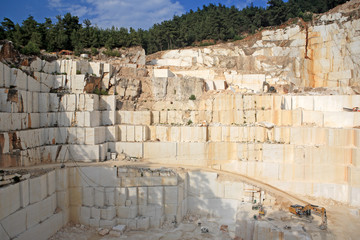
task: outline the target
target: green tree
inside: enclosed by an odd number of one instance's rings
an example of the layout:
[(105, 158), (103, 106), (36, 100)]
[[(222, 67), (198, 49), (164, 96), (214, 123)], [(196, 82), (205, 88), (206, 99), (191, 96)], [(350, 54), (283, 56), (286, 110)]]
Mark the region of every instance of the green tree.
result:
[(134, 29), (130, 27), (130, 32), (128, 36), (128, 43), (127, 45), (128, 47), (133, 46), (139, 46), (141, 42), (140, 37), (137, 31)]
[(348, 1), (349, 0), (324, 0), (326, 1), (322, 1), (326, 3), (326, 9), (321, 9), (324, 11), (330, 10), (331, 9), (337, 6), (338, 5), (342, 4)]
[(117, 32), (114, 26), (109, 30), (107, 30), (106, 35), (107, 35), (106, 39), (105, 46), (108, 50), (110, 50), (118, 46), (119, 45), (118, 43), (117, 36), (116, 32)]
[(30, 15), (26, 20), (24, 20), (21, 27), (22, 33), (23, 42), (26, 43), (31, 40), (31, 39), (34, 35), (34, 40), (39, 42), (36, 42), (34, 43), (41, 44), (41, 34), (39, 30), (39, 23), (35, 20), (33, 16)]
[[(281, 0), (269, 0), (267, 8), (257, 7), (252, 4), (240, 10), (233, 6), (227, 7), (221, 4), (216, 5), (212, 4), (205, 5), (180, 16), (175, 16), (171, 19), (154, 25), (147, 30), (119, 27), (115, 27), (104, 29), (92, 25), (89, 19), (85, 19), (81, 25), (78, 17), (67, 13), (63, 16), (56, 16), (56, 20), (53, 24), (50, 18), (45, 18), (44, 23), (39, 23), (31, 16), (22, 22), (22, 25), (16, 24), (8, 18), (4, 18), (0, 25), (0, 39), (10, 39), (18, 49), (24, 48), (24, 52), (37, 52), (37, 48), (44, 49), (48, 51), (56, 51), (64, 49), (73, 50), (78, 53), (89, 47), (95, 48), (106, 47), (110, 50), (119, 47), (127, 47), (141, 45), (148, 54), (163, 50), (189, 46), (207, 39), (227, 41), (227, 40), (238, 39), (249, 33), (255, 33), (259, 28), (281, 24), (290, 18), (301, 17), (305, 20), (310, 20), (313, 13), (321, 13), (347, 1), (345, 0), (289, 0), (285, 2)], [(114, 51), (108, 51), (112, 55)]]
[(74, 31), (76, 32), (81, 28), (81, 24), (79, 24), (79, 19), (77, 16), (73, 16), (69, 13), (68, 13), (63, 16), (65, 17), (57, 16), (56, 19), (57, 17), (57, 22), (52, 30), (53, 32), (49, 35), (53, 36), (56, 35), (55, 40), (55, 42), (57, 46), (53, 46), (58, 50), (63, 49), (72, 50), (76, 47), (72, 45), (72, 36)]
[(90, 47), (92, 46), (91, 31), (91, 21), (89, 19), (85, 19), (83, 22), (83, 23), (85, 27), (78, 30), (81, 42), (82, 42), (83, 47)]
[(6, 37), (6, 33), (3, 27), (1, 25), (0, 28), (0, 39), (5, 39)]
[(38, 45), (34, 42), (30, 40), (27, 44), (21, 51), (23, 54), (28, 55), (38, 55), (40, 53), (40, 49)]
[(270, 0), (266, 3), (269, 5), (267, 9), (268, 11), (269, 21), (270, 25), (279, 25), (287, 20), (286, 17), (286, 7), (285, 3), (281, 0)]
[(13, 21), (12, 21), (8, 18), (3, 18), (5, 19), (1, 22), (1, 26), (4, 31), (4, 39), (13, 40), (13, 36), (15, 29), (15, 25)]
[(84, 46), (82, 40), (81, 41), (81, 36), (80, 31), (77, 31), (74, 29), (71, 35), (71, 45), (74, 50), (75, 55), (79, 56), (83, 51)]
[(101, 45), (100, 42), (101, 31), (100, 29), (96, 27), (92, 27), (91, 29), (90, 27), (90, 45), (93, 47), (99, 47)]
[(289, 0), (286, 5), (287, 5), (287, 14), (286, 18), (288, 19), (290, 18), (294, 18), (300, 16), (301, 12), (301, 10), (296, 0)]
[(15, 48), (20, 49), (20, 47), (21, 47), (27, 43), (25, 41), (27, 40), (23, 38), (22, 29), (21, 31), (21, 26), (18, 24), (16, 24), (13, 33), (12, 31), (12, 36), (11, 40), (13, 43), (15, 47)]

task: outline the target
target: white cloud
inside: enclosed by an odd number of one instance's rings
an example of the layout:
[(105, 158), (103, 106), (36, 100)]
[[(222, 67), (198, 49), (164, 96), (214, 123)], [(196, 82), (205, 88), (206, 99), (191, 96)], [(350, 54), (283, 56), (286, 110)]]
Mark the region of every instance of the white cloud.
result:
[(50, 8), (51, 9), (57, 11), (61, 14), (64, 14), (70, 12), (72, 15), (77, 16), (80, 18), (84, 16), (85, 16), (91, 12), (91, 9), (87, 6), (83, 4), (73, 4), (72, 2), (70, 3), (63, 0), (48, 0), (48, 4)]
[(93, 0), (87, 0), (87, 2), (94, 6), (94, 16), (91, 20), (99, 26), (102, 27), (109, 27), (114, 26), (119, 27), (123, 26), (124, 27), (142, 28), (146, 29), (150, 27), (155, 23), (172, 18), (176, 14), (180, 14), (186, 11), (178, 1), (174, 3), (169, 0), (146, 0), (148, 1), (140, 0), (105, 0), (101, 1)]
[(91, 9), (88, 8), (88, 7), (80, 5), (73, 5), (69, 7), (66, 10), (66, 11), (71, 13), (71, 14), (79, 17), (79, 18), (83, 17), (87, 18), (86, 16), (90, 11), (91, 13)]
[(48, 0), (49, 7), (58, 11), (62, 14), (69, 12), (73, 15), (78, 16), (83, 19), (90, 19), (93, 25), (97, 25), (103, 28), (109, 28), (113, 26), (117, 27), (138, 28), (146, 29), (157, 23), (170, 19), (175, 15), (179, 15), (185, 12), (183, 6), (178, 2), (173, 2), (170, 0), (84, 0), (68, 2), (64, 0)]
[(234, 3), (234, 4), (238, 9), (242, 9), (248, 6), (251, 6), (249, 5), (255, 1), (253, 0), (246, 0), (244, 1), (239, 1)]
[(49, 5), (52, 9), (53, 8), (61, 7), (61, 0), (49, 0), (48, 3), (49, 1)]
[(237, 8), (241, 10), (242, 9), (248, 6), (252, 3), (255, 5), (253, 6), (260, 6), (258, 5), (265, 6), (268, 0), (239, 0), (241, 1), (235, 0), (227, 0), (228, 7), (229, 5), (233, 5)]

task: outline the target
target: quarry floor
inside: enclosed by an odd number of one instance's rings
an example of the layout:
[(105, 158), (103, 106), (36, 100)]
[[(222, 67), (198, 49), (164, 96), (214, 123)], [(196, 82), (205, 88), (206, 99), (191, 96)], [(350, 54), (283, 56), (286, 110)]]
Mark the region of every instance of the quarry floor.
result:
[[(147, 231), (126, 231), (120, 236), (114, 236), (110, 234), (102, 236), (98, 233), (99, 229), (77, 224), (70, 223), (55, 234), (48, 240), (66, 240), (70, 239), (89, 240), (101, 240), (130, 239), (168, 240), (215, 239), (221, 239), (225, 240), (230, 239), (235, 239), (235, 224), (228, 226), (229, 231), (225, 232), (221, 231), (220, 226), (215, 219), (200, 217), (192, 215), (180, 223), (176, 225), (169, 222), (164, 224), (162, 228), (158, 229), (151, 229)], [(349, 208), (333, 203), (326, 208), (330, 210), (329, 219), (329, 229), (325, 231), (318, 229), (319, 221), (315, 216), (312, 222), (305, 219), (301, 219), (291, 216), (288, 212), (276, 210), (272, 210), (268, 208), (267, 216), (258, 221), (265, 221), (271, 224), (274, 229), (280, 229), (284, 231), (286, 225), (291, 226), (289, 232), (294, 231), (298, 234), (303, 234), (311, 239), (349, 239), (353, 240), (358, 239), (360, 222), (360, 216), (356, 217), (349, 213)], [(198, 224), (198, 222), (209, 229), (209, 233), (201, 233), (201, 228)], [(256, 212), (249, 209), (247, 218), (251, 219)]]
[[(127, 231), (118, 237), (111, 234), (103, 236), (99, 234), (100, 229), (77, 224), (75, 225), (70, 223), (59, 231), (48, 240), (65, 240), (69, 239), (92, 240), (139, 239), (160, 240), (170, 240), (213, 239), (215, 240), (220, 239), (224, 240), (239, 239), (235, 237), (237, 231), (235, 223), (228, 225), (226, 231), (221, 231), (221, 227), (216, 218), (210, 218), (204, 217), (194, 214), (188, 214), (184, 219), (182, 223), (176, 224), (169, 222), (165, 222), (161, 228), (157, 229), (151, 229), (147, 231)], [(293, 239), (356, 239), (354, 234), (353, 236), (342, 234), (337, 236), (330, 230), (321, 230), (317, 227), (320, 222), (316, 219), (311, 220), (294, 217), (289, 213), (267, 206), (267, 212), (264, 218), (256, 220), (268, 223), (271, 227), (271, 229), (286, 232), (293, 236), (297, 236)], [(242, 217), (252, 219), (254, 214), (258, 212), (251, 209), (251, 204), (244, 204), (244, 211), (240, 213)], [(210, 231), (207, 233), (201, 233), (201, 227), (205, 227)], [(263, 236), (270, 236), (268, 227), (264, 232)], [(291, 229), (285, 229), (285, 226), (289, 226)], [(256, 239), (266, 239), (258, 236)]]
[(112, 236), (111, 234), (102, 236), (98, 233), (98, 229), (85, 226), (81, 225), (72, 225), (70, 224), (59, 231), (53, 236), (48, 240), (59, 240), (76, 239), (83, 240), (87, 239), (96, 240), (101, 240), (129, 239), (140, 240), (144, 239), (155, 240), (178, 240), (185, 239), (183, 240), (200, 239), (222, 239), (227, 240), (233, 239), (228, 232), (223, 232), (219, 230), (219, 227), (216, 221), (212, 221), (204, 221), (204, 223), (209, 229), (209, 233), (201, 233), (201, 227), (194, 223), (181, 223), (177, 226), (171, 225), (164, 226), (159, 229), (153, 229), (146, 231), (127, 231), (119, 237), (120, 236)]
[[(203, 168), (188, 166), (155, 164), (144, 162), (111, 161), (96, 163), (66, 163), (64, 167), (77, 166), (128, 166), (151, 167), (163, 167), (176, 169), (177, 172), (190, 170), (213, 171), (223, 174), (228, 180), (241, 181), (247, 182), (274, 194), (277, 202), (273, 205), (265, 205), (266, 216), (259, 220), (268, 222), (272, 228), (284, 231), (292, 231), (309, 236), (313, 239), (359, 239), (360, 229), (360, 209), (355, 208), (332, 200), (307, 196), (300, 196), (292, 193), (286, 192), (260, 181), (242, 175), (209, 168)], [(167, 239), (171, 240), (182, 239), (234, 239), (236, 230), (236, 223), (228, 225), (228, 232), (220, 231), (220, 226), (214, 218), (208, 218), (190, 214), (180, 223), (176, 224), (166, 221), (161, 229), (151, 229), (147, 231), (127, 231), (119, 237), (109, 235), (101, 236), (98, 232), (99, 229), (77, 224), (77, 225), (70, 223), (57, 232), (50, 240), (83, 239), (95, 240), (100, 239), (159, 239), (163, 240)], [(325, 231), (319, 229), (320, 218), (316, 216), (310, 221), (292, 216), (288, 211), (289, 204), (300, 204), (304, 205), (310, 203), (325, 207), (327, 211), (328, 221), (328, 229)], [(34, 176), (40, 175), (48, 169), (60, 168), (60, 164), (48, 164), (41, 167), (35, 167), (6, 169), (12, 172), (30, 173)], [(242, 218), (252, 219), (257, 212), (251, 209), (251, 204), (244, 204)], [(201, 233), (199, 222), (209, 229), (209, 233)], [(291, 226), (291, 230), (284, 230), (285, 225)]]
[[(157, 229), (151, 229), (147, 231), (125, 231), (125, 233), (119, 236), (114, 236), (111, 233), (102, 237), (99, 233), (99, 229), (78, 224), (76, 225), (70, 223), (59, 231), (48, 240), (86, 239), (97, 240), (131, 239), (168, 240), (214, 239), (215, 240), (219, 239), (226, 240), (235, 239), (236, 232), (236, 224), (226, 225), (225, 232), (218, 222), (218, 219), (204, 217), (194, 214), (188, 214), (184, 219), (182, 223), (176, 224), (169, 222), (165, 222), (161, 228)], [(317, 228), (318, 223), (315, 219), (313, 222), (304, 219), (294, 218), (287, 212), (281, 211), (275, 209), (267, 208), (267, 216), (257, 220), (269, 223), (272, 229), (287, 232), (295, 236), (302, 236), (307, 240), (306, 236), (312, 239), (336, 239), (330, 231), (322, 231)], [(244, 204), (244, 212), (241, 212), (243, 218), (253, 219), (253, 215), (257, 213), (257, 211), (251, 209), (251, 204)], [(207, 233), (201, 233), (201, 227), (205, 227), (210, 231)], [(290, 226), (292, 229), (285, 230), (284, 226)], [(269, 231), (267, 228), (263, 235), (266, 236)], [(265, 239), (260, 237), (259, 239)]]

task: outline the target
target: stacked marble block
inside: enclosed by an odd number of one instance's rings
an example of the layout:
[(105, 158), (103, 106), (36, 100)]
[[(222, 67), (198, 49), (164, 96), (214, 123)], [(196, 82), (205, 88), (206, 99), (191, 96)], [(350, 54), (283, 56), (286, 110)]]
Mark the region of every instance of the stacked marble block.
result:
[(68, 222), (67, 214), (68, 214), (67, 208), (64, 204), (64, 199), (61, 199), (58, 193), (59, 188), (56, 171), (51, 171), (40, 176), (27, 179), (18, 183), (0, 188), (0, 222), (2, 226), (0, 229), (0, 239), (8, 240), (13, 239), (42, 239), (46, 240)]
[(97, 227), (104, 227), (109, 228), (117, 224), (126, 225), (129, 230), (146, 230), (161, 227), (164, 221), (175, 222), (180, 222), (189, 211), (195, 214), (203, 214), (221, 218), (223, 223), (229, 224), (235, 222), (237, 209), (239, 205), (265, 198), (271, 202), (270, 197), (264, 193), (253, 195), (250, 190), (260, 193), (260, 189), (242, 182), (236, 182), (219, 179), (219, 174), (212, 172), (195, 171), (184, 173), (177, 173), (169, 169), (155, 169), (131, 167), (81, 167), (77, 168), (68, 168), (69, 192), (70, 221)]
[[(131, 156), (142, 158), (152, 162), (201, 166), (211, 166), (241, 173), (251, 177), (256, 177), (280, 187), (301, 194), (306, 194), (329, 198), (359, 206), (360, 181), (359, 170), (359, 143), (360, 131), (354, 127), (359, 126), (360, 112), (343, 112), (343, 107), (354, 108), (360, 99), (358, 95), (321, 96), (261, 95), (263, 96), (230, 94), (226, 95), (219, 94), (215, 96), (214, 100), (200, 101), (199, 106), (186, 110), (190, 105), (184, 104), (184, 109), (164, 111), (138, 112), (120, 111), (120, 120), (125, 124), (130, 124), (135, 115), (137, 123), (146, 125), (151, 124), (148, 128), (147, 142), (134, 141), (134, 128), (121, 128), (121, 142), (116, 143), (115, 148), (117, 152), (124, 152)], [(214, 118), (215, 112), (232, 114), (236, 111), (247, 114), (251, 112), (254, 116), (252, 122), (245, 124), (241, 122), (234, 123), (229, 117), (220, 118)], [(201, 111), (207, 111), (210, 116), (207, 128), (198, 125), (184, 126), (187, 120), (184, 116), (195, 116), (195, 123), (199, 123), (203, 120), (200, 116)], [(179, 107), (177, 103), (173, 101), (173, 105)], [(175, 123), (183, 125), (177, 127)]]
[(340, 201), (358, 205), (358, 196), (360, 188), (359, 162), (360, 130), (351, 128), (343, 129), (311, 127), (274, 127), (269, 129), (261, 126), (216, 126), (208, 127), (166, 126), (150, 126), (150, 139), (146, 142), (116, 142), (116, 151), (123, 152), (131, 156), (142, 158), (152, 162), (168, 164), (179, 164), (197, 166), (210, 166), (240, 173), (251, 177), (255, 177), (301, 194), (324, 196)]
[[(252, 193), (245, 190), (249, 189), (260, 191), (256, 187), (240, 182), (221, 180), (217, 173), (197, 171), (185, 173), (177, 173), (169, 169), (126, 168), (96, 166), (98, 167), (74, 167), (60, 168), (12, 185), (6, 186), (0, 189), (0, 199), (3, 204), (0, 207), (0, 222), (2, 226), (0, 230), (0, 237), (5, 240), (16, 239), (47, 239), (70, 221), (96, 227), (110, 228), (118, 224), (127, 225), (127, 229), (134, 230), (144, 230), (161, 227), (164, 222), (181, 222), (184, 216), (190, 211), (195, 214), (210, 214), (215, 217), (221, 217), (224, 224), (234, 223), (238, 205), (253, 201)], [(259, 201), (260, 195), (256, 195), (255, 199)], [(261, 198), (269, 198), (263, 194)]]
[[(73, 93), (82, 93), (85, 85), (85, 75), (89, 74), (103, 78), (102, 79), (102, 87), (108, 88), (110, 81), (113, 85), (115, 80), (113, 77), (114, 69), (111, 65), (97, 62), (65, 60), (59, 60), (51, 62), (44, 61), (37, 58), (37, 59), (30, 64), (30, 66), (22, 66), (22, 69), (11, 68), (5, 64), (0, 63), (0, 87), (9, 88), (15, 88), (18, 90), (33, 92), (49, 93), (52, 89), (58, 89), (67, 90)], [(23, 70), (34, 72), (34, 76), (27, 75)]]
[[(27, 91), (32, 92), (49, 92), (51, 87), (47, 86), (49, 81), (53, 85), (55, 81), (61, 87), (66, 87), (63, 85), (65, 82), (62, 75), (57, 76), (55, 75), (51, 75), (51, 81), (50, 76), (44, 75), (42, 81), (40, 79), (36, 79), (31, 76), (29, 76), (24, 72), (20, 69), (12, 68), (0, 62), (0, 87), (5, 88), (15, 88), (19, 90)], [(36, 73), (34, 76), (40, 78), (41, 73)]]
[[(85, 82), (84, 83), (85, 74), (93, 75), (98, 77), (102, 77), (102, 87), (107, 89), (111, 81), (113, 85), (115, 80), (113, 77), (114, 69), (111, 64), (96, 62), (90, 62), (86, 60), (57, 60), (52, 62), (48, 62), (44, 60), (38, 58), (34, 61), (33, 61), (29, 67), (22, 67), (28, 70), (35, 72), (35, 76), (40, 77), (41, 81), (45, 81), (48, 87), (57, 88), (60, 80), (61, 79), (63, 84), (62, 87), (69, 89), (73, 92), (81, 93), (83, 90)], [(53, 77), (55, 81), (51, 81)], [(63, 75), (62, 79), (61, 75)]]
[[(1, 89), (1, 113), (0, 128), (3, 133), (0, 133), (4, 140), (4, 145), (2, 149), (2, 154), (10, 154), (12, 150), (18, 149), (22, 158), (22, 165), (29, 165), (27, 158), (41, 162), (41, 158), (51, 161), (62, 161), (67, 160), (71, 157), (74, 160), (87, 160), (96, 161), (105, 159), (107, 148), (104, 143), (109, 140), (115, 140), (116, 133), (114, 132), (115, 116), (115, 96), (101, 96), (90, 94), (68, 94), (61, 96), (51, 93), (40, 93), (37, 98), (32, 98), (24, 99), (21, 91)], [(18, 147), (12, 145), (11, 138), (19, 139)], [(11, 94), (12, 101), (7, 101)], [(107, 105), (111, 102), (111, 106)]]
[(196, 103), (190, 102), (166, 101), (158, 101), (154, 106), (152, 111), (118, 111), (117, 114), (118, 123), (123, 124), (168, 124), (173, 125), (179, 124), (184, 125), (190, 121), (195, 124), (200, 124), (205, 120), (208, 124), (237, 125), (250, 125), (263, 121), (270, 122), (278, 126), (307, 126), (337, 128), (360, 126), (360, 114), (357, 112), (345, 112), (342, 107), (351, 108), (356, 107), (360, 99), (359, 95), (312, 96), (270, 95), (252, 95), (230, 94), (217, 94), (213, 99), (201, 100)]
[[(69, 160), (92, 161), (104, 160), (108, 151), (106, 140), (115, 141), (114, 125), (116, 120), (115, 109), (115, 96), (100, 96), (92, 94), (72, 93), (68, 94), (60, 93), (50, 93), (51, 89), (60, 88), (73, 90), (64, 84), (69, 82), (68, 75), (73, 78), (81, 75), (71, 75), (81, 71), (103, 76), (112, 74), (113, 69), (109, 64), (85, 62), (79, 62), (68, 60), (55, 61), (50, 63), (37, 58), (27, 70), (34, 71), (35, 79), (19, 69), (13, 69), (0, 62), (0, 123), (1, 153), (4, 160), (1, 162), (2, 166), (21, 166), (33, 165), (43, 162), (56, 162)], [(84, 76), (78, 81), (82, 83), (81, 92), (83, 91)], [(60, 72), (66, 74), (56, 75)]]
[[(46, 64), (41, 67), (35, 66), (38, 61), (45, 62), (45, 61), (38, 60), (33, 62), (30, 67), (22, 67), (22, 69), (31, 71), (35, 72), (33, 76), (28, 75), (20, 69), (15, 68), (11, 68), (5, 64), (0, 63), (0, 87), (10, 88), (15, 88), (18, 90), (33, 92), (49, 93), (53, 89), (60, 89), (78, 93), (82, 93), (85, 83), (85, 74), (77, 74), (76, 62), (72, 65), (75, 65), (74, 69), (69, 70), (64, 68), (64, 66), (58, 66), (56, 61), (50, 63), (46, 62)], [(53, 67), (45, 67), (49, 65)], [(101, 63), (97, 63), (98, 66)]]
[[(185, 182), (178, 180), (178, 174), (168, 170), (159, 170), (153, 171), (149, 169), (114, 168), (86, 167), (69, 169), (69, 174), (70, 180), (69, 184), (71, 202), (70, 207), (72, 214), (71, 218), (73, 221), (92, 226), (101, 227), (111, 227), (118, 224), (127, 225), (128, 229), (135, 230), (146, 230), (150, 228), (156, 228), (161, 226), (165, 220), (173, 221), (174, 220), (180, 221), (186, 212), (186, 199)], [(76, 196), (74, 201), (72, 196)]]

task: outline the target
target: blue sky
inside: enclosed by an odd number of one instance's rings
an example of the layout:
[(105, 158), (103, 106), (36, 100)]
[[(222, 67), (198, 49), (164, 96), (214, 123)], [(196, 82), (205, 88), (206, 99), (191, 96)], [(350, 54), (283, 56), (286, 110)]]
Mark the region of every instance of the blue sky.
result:
[(175, 15), (180, 15), (187, 12), (191, 9), (195, 10), (199, 7), (212, 3), (216, 4), (221, 3), (228, 6), (235, 6), (240, 9), (252, 3), (256, 6), (266, 6), (267, 0), (224, 0), (222, 1), (216, 0), (128, 0), (1, 0), (0, 21), (5, 17), (9, 18), (16, 23), (21, 23), (31, 14), (39, 22), (44, 22), (44, 18), (48, 17), (55, 21), (55, 16), (64, 14), (69, 12), (73, 15), (79, 16), (81, 22), (85, 19), (90, 19), (92, 25), (96, 25), (102, 28), (107, 28), (112, 26), (119, 27), (132, 27), (136, 29), (140, 28), (147, 29), (154, 24), (162, 21), (171, 19)]

